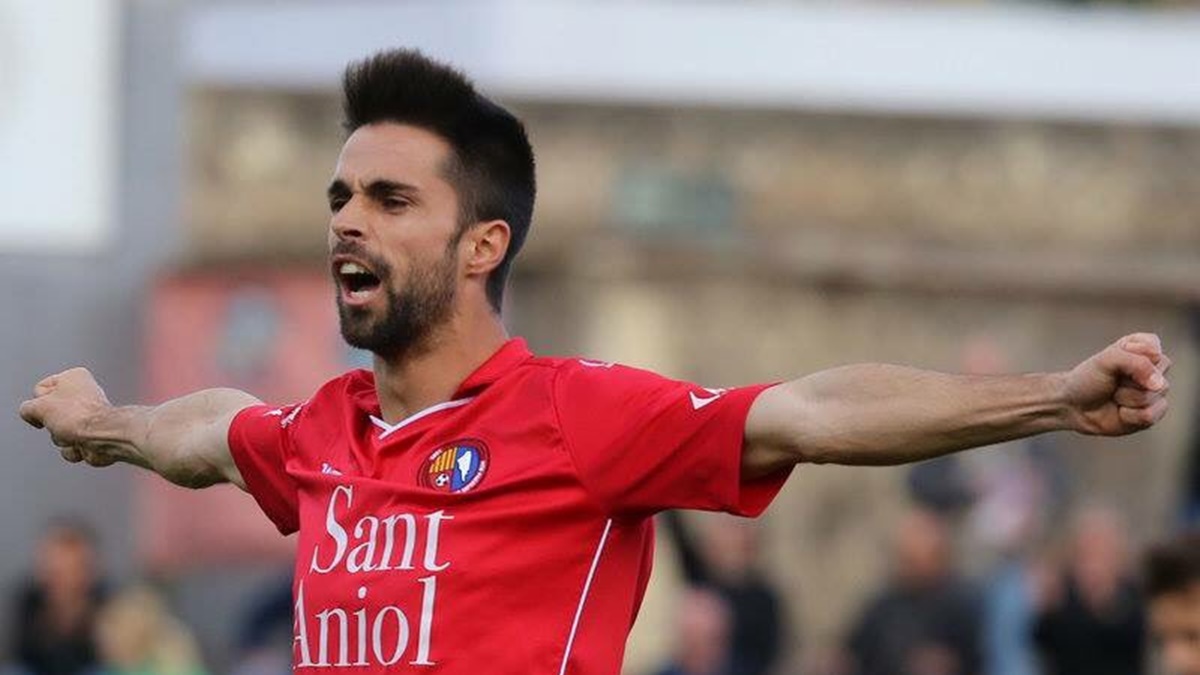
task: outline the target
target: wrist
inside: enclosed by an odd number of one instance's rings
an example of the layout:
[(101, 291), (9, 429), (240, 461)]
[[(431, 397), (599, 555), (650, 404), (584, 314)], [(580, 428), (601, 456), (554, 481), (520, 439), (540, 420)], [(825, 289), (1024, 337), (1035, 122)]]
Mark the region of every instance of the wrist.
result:
[(1077, 430), (1078, 424), (1078, 412), (1070, 394), (1070, 372), (1057, 372), (1046, 375), (1046, 393), (1048, 405), (1048, 421), (1050, 425), (1049, 431)]
[(137, 448), (147, 432), (147, 422), (145, 414), (139, 414), (143, 409), (136, 407), (118, 407), (105, 402), (98, 402), (84, 418), (82, 443), (91, 451), (102, 454), (113, 460), (132, 463), (136, 463)]

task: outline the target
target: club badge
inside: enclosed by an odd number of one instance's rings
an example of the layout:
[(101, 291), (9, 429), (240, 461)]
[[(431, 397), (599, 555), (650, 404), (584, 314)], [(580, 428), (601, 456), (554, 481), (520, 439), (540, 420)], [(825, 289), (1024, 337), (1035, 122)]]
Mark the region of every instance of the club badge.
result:
[(423, 462), (418, 475), (418, 482), (425, 487), (447, 493), (460, 493), (468, 491), (477, 486), (486, 474), (489, 458), (485, 443), (475, 439), (462, 439), (442, 446), (436, 450)]

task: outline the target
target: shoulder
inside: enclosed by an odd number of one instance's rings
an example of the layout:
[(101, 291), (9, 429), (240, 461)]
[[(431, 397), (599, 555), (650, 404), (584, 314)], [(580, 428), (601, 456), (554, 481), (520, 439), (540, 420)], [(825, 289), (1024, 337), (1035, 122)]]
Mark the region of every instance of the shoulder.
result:
[(301, 421), (311, 425), (314, 421), (328, 421), (340, 419), (357, 409), (371, 409), (376, 396), (374, 385), (373, 374), (366, 370), (356, 369), (342, 374), (329, 380), (319, 387), (309, 398), (269, 410), (265, 414), (279, 416), (281, 428), (296, 427)]
[(536, 357), (530, 360), (530, 365), (542, 367), (552, 371), (557, 378), (579, 378), (591, 381), (612, 381), (616, 382), (644, 380), (649, 381), (670, 381), (668, 378), (649, 370), (612, 361), (608, 361), (579, 356), (568, 356), (566, 357)]
[(651, 371), (614, 362), (576, 356), (566, 357), (540, 357), (531, 360), (531, 365), (541, 367), (549, 376), (555, 397), (587, 398), (611, 396), (627, 397), (636, 392), (651, 393), (665, 387), (670, 388), (675, 381)]

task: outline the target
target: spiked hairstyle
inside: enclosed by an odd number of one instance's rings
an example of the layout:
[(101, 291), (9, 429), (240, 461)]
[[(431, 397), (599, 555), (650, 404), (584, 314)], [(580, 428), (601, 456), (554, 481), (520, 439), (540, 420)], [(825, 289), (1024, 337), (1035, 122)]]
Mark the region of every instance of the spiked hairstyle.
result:
[(413, 125), (430, 131), (445, 139), (454, 153), (444, 170), (447, 179), (455, 189), (459, 202), (460, 234), (472, 224), (493, 220), (504, 220), (512, 231), (509, 246), (502, 263), (490, 273), (486, 286), (489, 303), (499, 313), (510, 265), (524, 243), (531, 221), (536, 192), (534, 158), (523, 124), (512, 114), (476, 91), (472, 82), (460, 71), (431, 59), (414, 49), (385, 50), (348, 66), (343, 75), (344, 126), (348, 134), (363, 126), (384, 122)]

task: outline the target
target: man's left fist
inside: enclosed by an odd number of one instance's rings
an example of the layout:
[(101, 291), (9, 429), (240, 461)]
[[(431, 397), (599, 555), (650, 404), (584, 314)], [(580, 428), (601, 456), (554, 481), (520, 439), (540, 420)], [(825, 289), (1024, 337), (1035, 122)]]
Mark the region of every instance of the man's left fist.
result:
[(1066, 375), (1066, 393), (1071, 428), (1084, 434), (1114, 436), (1128, 434), (1148, 428), (1158, 422), (1167, 413), (1169, 384), (1166, 376), (1172, 362), (1164, 352), (1159, 337), (1151, 333), (1135, 333), (1122, 338), (1077, 366)]

